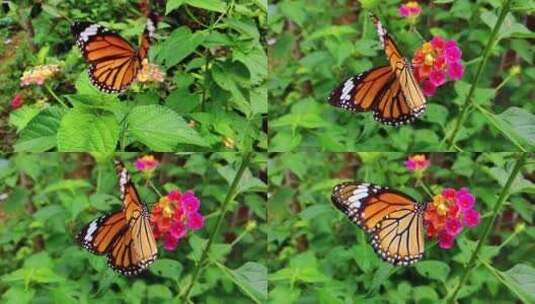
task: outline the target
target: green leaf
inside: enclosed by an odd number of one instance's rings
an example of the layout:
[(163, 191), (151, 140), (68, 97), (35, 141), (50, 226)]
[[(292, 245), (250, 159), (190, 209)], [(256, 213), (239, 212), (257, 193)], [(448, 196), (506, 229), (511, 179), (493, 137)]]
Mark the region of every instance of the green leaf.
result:
[(433, 103), (431, 103), (427, 105), (427, 110), (425, 114), (424, 119), (428, 121), (433, 122), (438, 124), (444, 128), (448, 117), (448, 108), (439, 104)]
[(68, 152), (110, 152), (115, 151), (119, 136), (119, 127), (115, 115), (109, 112), (102, 112), (98, 115), (96, 111), (74, 109), (65, 115), (61, 122), (58, 132), (57, 138), (59, 151)]
[[(498, 37), (500, 39), (508, 38), (513, 36), (518, 37), (533, 38), (535, 35), (527, 28), (521, 23), (517, 22), (515, 18), (512, 13), (508, 13), (505, 18), (502, 25), (499, 30)], [(481, 20), (492, 30), (497, 21), (498, 17), (493, 13), (489, 11), (485, 11), (481, 13)]]
[(64, 110), (58, 107), (49, 107), (42, 111), (32, 119), (22, 131), (19, 138), (14, 146), (16, 152), (26, 151), (39, 152), (43, 152), (51, 149), (56, 146), (56, 136)]
[(250, 75), (250, 80), (251, 84), (258, 84), (264, 80), (267, 77), (268, 73), (267, 65), (268, 61), (267, 57), (263, 49), (259, 46), (258, 46), (247, 52), (243, 52), (239, 50), (233, 51), (233, 60), (242, 62), (246, 66), (249, 71)]
[(163, 299), (167, 300), (172, 298), (173, 297), (172, 293), (168, 287), (162, 284), (154, 284), (148, 286), (148, 290), (147, 295), (149, 299)]
[(49, 184), (43, 191), (42, 189), (42, 194), (45, 194), (50, 192), (54, 192), (62, 190), (67, 190), (71, 192), (71, 193), (75, 193), (79, 191), (80, 190), (87, 189), (91, 189), (92, 185), (88, 182), (86, 180), (80, 179), (64, 179), (57, 182)]
[(251, 19), (241, 18), (243, 19), (231, 18), (226, 18), (225, 23), (231, 28), (242, 34), (244, 37), (248, 37), (257, 40), (260, 38), (260, 34), (257, 27), (256, 23)]
[(191, 6), (211, 11), (219, 12), (220, 13), (224, 13), (226, 10), (226, 4), (224, 1), (218, 0), (186, 0), (186, 3)]
[(166, 10), (165, 14), (167, 15), (172, 11), (178, 8), (183, 4), (187, 2), (187, 0), (168, 0), (166, 4)]
[(158, 105), (135, 106), (127, 117), (127, 121), (128, 125), (127, 130), (131, 136), (153, 150), (162, 152), (167, 151), (176, 151), (176, 146), (180, 143), (208, 147), (207, 142), (192, 128), (177, 113), (166, 107)]
[(167, 69), (177, 64), (196, 50), (199, 45), (204, 41), (206, 34), (204, 31), (199, 31), (192, 33), (189, 28), (184, 26), (174, 30), (168, 38), (162, 43), (156, 58), (157, 61), (162, 63)]
[(535, 303), (535, 268), (525, 264), (517, 264), (512, 268), (506, 271), (501, 273), (507, 282), (507, 286), (525, 303)]
[(180, 263), (174, 260), (170, 259), (159, 259), (150, 267), (150, 271), (154, 274), (162, 277), (171, 279), (177, 281), (180, 277), (181, 272), (182, 274), (183, 267)]
[(518, 140), (534, 148), (535, 148), (535, 115), (532, 114), (523, 109), (515, 107), (511, 107), (507, 109), (507, 110), (496, 116), (498, 124), (504, 129), (504, 131)]
[(14, 126), (17, 128), (17, 132), (19, 132), (26, 127), (29, 122), (43, 109), (34, 105), (24, 105), (24, 106), (12, 112), (9, 117), (9, 124)]
[(416, 270), (423, 276), (428, 278), (437, 280), (445, 282), (447, 278), (450, 271), (450, 267), (446, 263), (438, 261), (431, 261), (422, 261), (416, 264)]
[(267, 291), (268, 287), (267, 276), (267, 268), (262, 264), (251, 262), (247, 262), (237, 269), (232, 270), (219, 263), (217, 265), (235, 284), (239, 286), (242, 291), (255, 302), (258, 303), (267, 299)]
[(328, 213), (332, 212), (332, 207), (328, 205), (324, 204), (319, 204), (317, 205), (313, 205), (306, 208), (299, 213), (299, 215), (302, 219), (307, 220), (312, 220), (317, 219), (318, 216)]

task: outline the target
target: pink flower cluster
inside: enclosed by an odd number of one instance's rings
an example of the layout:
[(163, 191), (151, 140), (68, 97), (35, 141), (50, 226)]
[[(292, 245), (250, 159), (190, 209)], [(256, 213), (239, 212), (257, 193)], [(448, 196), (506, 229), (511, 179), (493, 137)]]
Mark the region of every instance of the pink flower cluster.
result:
[(400, 6), (399, 11), (400, 16), (410, 18), (415, 18), (419, 16), (422, 10), (417, 1), (411, 1)]
[(156, 160), (154, 156), (150, 155), (146, 155), (142, 157), (135, 160), (134, 164), (135, 168), (139, 171), (146, 171), (144, 172), (150, 171), (154, 171), (159, 164), (158, 160)]
[(464, 73), (464, 67), (460, 61), (462, 53), (456, 41), (452, 40), (447, 41), (436, 35), (430, 42), (426, 42), (419, 48), (415, 52), (412, 62), (416, 79), (421, 85), (423, 91), (426, 96), (431, 96), (435, 94), (436, 88), (446, 83), (448, 77), (452, 80), (460, 80)]
[(411, 171), (423, 171), (430, 165), (430, 161), (422, 154), (417, 154), (419, 155), (414, 155), (410, 157), (405, 161), (405, 165), (408, 170)]
[(187, 235), (187, 230), (198, 230), (204, 228), (204, 219), (203, 215), (199, 213), (200, 201), (192, 190), (182, 193), (176, 190), (170, 192), (165, 196), (161, 198), (157, 204), (152, 208), (150, 220), (153, 226), (153, 233), (156, 238), (164, 238), (164, 246), (166, 250), (171, 251), (176, 249), (179, 240)]
[(474, 209), (475, 202), (475, 198), (465, 187), (458, 190), (451, 188), (447, 188), (433, 198), (433, 202), (428, 203), (426, 209), (424, 216), (424, 221), (427, 227), (427, 234), (429, 238), (438, 237), (439, 241), (439, 246), (444, 249), (448, 249), (452, 247), (456, 236), (460, 234), (464, 227), (472, 228), (480, 224), (480, 213)]
[(27, 86), (33, 84), (39, 85), (43, 85), (46, 80), (52, 77), (60, 71), (59, 65), (55, 64), (49, 64), (45, 65), (37, 66), (28, 70), (26, 70), (21, 78), (21, 86)]

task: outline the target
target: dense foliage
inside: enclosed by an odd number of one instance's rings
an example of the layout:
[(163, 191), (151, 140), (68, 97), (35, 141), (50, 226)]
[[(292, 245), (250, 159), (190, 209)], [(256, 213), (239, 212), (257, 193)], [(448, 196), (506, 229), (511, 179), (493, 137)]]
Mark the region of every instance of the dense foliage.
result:
[[(271, 194), (268, 210), (268, 259), (270, 263), (270, 298), (273, 303), (359, 303), (365, 300), (370, 303), (434, 303), (451, 295), (466, 271), (465, 267), (495, 210), (518, 155), (501, 153), (470, 154), (466, 153), (429, 154), (431, 164), (423, 174), (423, 180), (432, 193), (427, 194), (423, 187), (417, 186), (416, 176), (403, 165), (408, 156), (400, 153), (287, 153), (275, 155), (269, 166), (269, 190)], [(350, 180), (379, 184), (403, 191), (422, 202), (429, 202), (431, 194), (438, 194), (444, 188), (466, 188), (477, 197), (474, 208), (482, 214), (481, 225), (472, 229), (464, 229), (450, 250), (441, 249), (436, 242), (427, 240), (424, 258), (413, 266), (394, 267), (380, 259), (369, 244), (367, 235), (333, 206), (330, 200), (331, 190), (335, 184)], [(532, 182), (535, 164), (532, 156), (521, 170), (508, 189), (505, 203), (500, 210), (489, 237), (479, 252), (474, 269), (460, 290), (458, 298), (472, 302), (510, 302), (519, 299), (526, 303), (535, 301), (534, 294), (535, 262), (533, 255), (535, 236), (533, 195), (535, 186)]]
[[(268, 83), (270, 106), (270, 150), (277, 151), (312, 149), (330, 151), (443, 151), (447, 150), (494, 151), (532, 150), (535, 145), (534, 89), (533, 47), (530, 41), (535, 37), (527, 25), (533, 26), (533, 17), (525, 15), (535, 10), (535, 1), (432, 1), (420, 2), (423, 11), (412, 26), (409, 19), (400, 16), (399, 9), (402, 1), (326, 1), (322, 0), (302, 1), (282, 0), (270, 5), (269, 35), (270, 51), (270, 79)], [(424, 40), (429, 41), (435, 36), (457, 41), (461, 50), (465, 73), (461, 80), (447, 83), (436, 91), (435, 95), (429, 98), (426, 113), (411, 126), (395, 127), (384, 126), (374, 121), (370, 113), (352, 113), (330, 106), (327, 102), (328, 93), (346, 78), (387, 63), (384, 53), (378, 45), (379, 41), (374, 27), (368, 16), (368, 11), (376, 12), (386, 28), (397, 42), (404, 56), (412, 58)], [(498, 17), (506, 9), (506, 15), (494, 39), (492, 33)], [(474, 82), (479, 66), (483, 64), (478, 83)], [(488, 45), (490, 55), (485, 63), (484, 56)], [(462, 112), (466, 107), (466, 113), (456, 128)], [(470, 94), (472, 84), (476, 86)]]
[(180, 241), (175, 251), (164, 250), (163, 242), (159, 242), (159, 258), (145, 273), (137, 277), (127, 278), (110, 270), (104, 257), (92, 255), (76, 243), (75, 236), (82, 227), (98, 216), (120, 208), (119, 191), (112, 159), (100, 155), (47, 153), (49, 154), (19, 154), (9, 159), (0, 160), (0, 288), (0, 303), (85, 303), (89, 302), (176, 303), (191, 283), (192, 274), (197, 267), (202, 268), (189, 295), (194, 302), (213, 303), (224, 301), (235, 303), (259, 302), (266, 298), (267, 292), (265, 249), (265, 173), (266, 159), (261, 155), (254, 155), (241, 176), (235, 198), (231, 200), (220, 230), (215, 233), (206, 264), (197, 264), (219, 216), (231, 184), (241, 164), (242, 154), (232, 153), (195, 154), (182, 156), (159, 155), (161, 162), (150, 182), (146, 180), (144, 174), (134, 169), (133, 162), (137, 156), (130, 153), (114, 156), (124, 161), (143, 200), (152, 208), (159, 197), (156, 191), (164, 194), (174, 189), (193, 190), (201, 201), (200, 212), (206, 217), (204, 228), (189, 234)]
[[(149, 62), (157, 64), (166, 76), (164, 81), (147, 84), (135, 84), (123, 95), (100, 93), (89, 83), (86, 71), (88, 67), (75, 46), (69, 27), (75, 19), (96, 22), (116, 31), (135, 45), (144, 28), (146, 18), (138, 8), (146, 1), (117, 1), (48, 1), (44, 3), (24, 0), (20, 3), (8, 2), (1, 13), (0, 50), (2, 57), (0, 68), (0, 106), (3, 113), (0, 117), (4, 151), (80, 151), (151, 150), (162, 151), (267, 150), (267, 136), (262, 126), (267, 110), (267, 93), (264, 83), (267, 76), (267, 57), (262, 44), (261, 32), (266, 22), (266, 6), (260, 1), (168, 1), (165, 5), (158, 1), (153, 4), (154, 12), (163, 17), (158, 26), (156, 40), (149, 53)], [(59, 64), (59, 73), (41, 85), (31, 85), (21, 88), (20, 79), (26, 69), (45, 64)]]

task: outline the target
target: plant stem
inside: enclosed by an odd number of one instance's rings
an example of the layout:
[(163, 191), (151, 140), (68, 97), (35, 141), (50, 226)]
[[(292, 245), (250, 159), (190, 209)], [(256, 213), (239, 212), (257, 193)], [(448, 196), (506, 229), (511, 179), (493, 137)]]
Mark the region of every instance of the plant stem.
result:
[(499, 213), (501, 207), (509, 195), (509, 191), (515, 178), (516, 178), (522, 167), (527, 153), (522, 153), (519, 158), (516, 162), (514, 167), (511, 173), (508, 178), (506, 183), (502, 190), (498, 199), (494, 206), (493, 214), (491, 219), (487, 221), (484, 231), (475, 249), (472, 254), (470, 259), (466, 267), (462, 277), (459, 283), (448, 300), (448, 303), (455, 303), (457, 296), (459, 292), (466, 282), (470, 273), (473, 269), (478, 258), (478, 254), (482, 247), (484, 242), (487, 238), (490, 233), (492, 227)]
[(237, 191), (238, 185), (249, 163), (252, 153), (248, 151), (243, 157), (242, 162), (233, 180), (226, 197), (223, 203), (220, 208), (220, 214), (217, 220), (216, 225), (212, 231), (210, 235), (209, 239), (204, 249), (200, 259), (197, 264), (190, 282), (183, 296), (184, 301), (189, 301), (189, 297), (190, 293), (205, 262), (208, 256), (209, 251), (213, 241), (222, 223), (226, 213), (229, 203), (233, 200), (235, 196)]
[(414, 25), (415, 24), (411, 24), (410, 27), (410, 31), (414, 32), (422, 42), (425, 42), (425, 40), (423, 36), (419, 32)]
[(149, 179), (148, 178), (147, 183), (159, 197), (162, 197), (162, 195), (158, 189), (154, 186), (153, 182)]
[(57, 96), (49, 86), (50, 85), (44, 84), (44, 86), (51, 95), (65, 108), (68, 108), (68, 106)]
[(428, 194), (431, 199), (435, 196), (434, 195), (429, 186), (421, 179), (416, 183), (420, 185), (423, 190)]
[(491, 35), (483, 53), (483, 57), (477, 69), (476, 74), (474, 78), (471, 82), (472, 84), (466, 98), (460, 114), (453, 131), (448, 138), (449, 149), (450, 151), (455, 144), (455, 138), (460, 130), (460, 128), (464, 123), (467, 110), (470, 108), (473, 102), (472, 97), (475, 92), (477, 85), (482, 74), (483, 69), (486, 63), (490, 56), (491, 51), (494, 46), (497, 39), (498, 33), (509, 10), (512, 0), (505, 0), (502, 10), (494, 27), (491, 33)]

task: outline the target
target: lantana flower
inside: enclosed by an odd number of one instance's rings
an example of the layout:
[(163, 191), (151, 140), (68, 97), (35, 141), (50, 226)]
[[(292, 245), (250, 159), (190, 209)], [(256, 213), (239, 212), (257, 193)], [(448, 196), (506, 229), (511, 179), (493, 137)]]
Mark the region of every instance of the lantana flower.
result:
[(411, 21), (415, 21), (415, 20), (420, 14), (422, 10), (417, 1), (410, 1), (400, 6), (399, 11), (400, 16), (408, 18)]
[(425, 155), (421, 154), (417, 154), (410, 157), (405, 161), (405, 165), (408, 170), (414, 172), (422, 172), (430, 165), (430, 161), (428, 159), (427, 160)]
[(11, 100), (10, 104), (13, 109), (16, 109), (22, 106), (24, 102), (24, 101), (21, 95), (19, 94), (18, 94)]
[(193, 191), (187, 191), (183, 193), (177, 190), (169, 192), (166, 196), (160, 198), (159, 202), (152, 208), (150, 220), (153, 226), (153, 233), (156, 239), (160, 238), (164, 238), (164, 246), (166, 250), (171, 251), (175, 250), (178, 244), (179, 240), (187, 236), (188, 230), (198, 230), (204, 227), (204, 216), (199, 212), (200, 202)]
[(135, 160), (134, 165), (137, 170), (145, 172), (150, 172), (154, 171), (159, 164), (158, 160), (156, 160), (154, 156), (150, 155), (146, 155), (142, 157)]
[(424, 216), (424, 220), (427, 227), (427, 234), (429, 238), (437, 237), (439, 240), (439, 246), (444, 249), (448, 249), (452, 247), (455, 241), (455, 237), (459, 235), (465, 227), (472, 228), (478, 226), (480, 222), (480, 213), (474, 209), (475, 201), (475, 197), (465, 187), (458, 190), (451, 188), (445, 188), (440, 194), (435, 196), (432, 202), (428, 203), (426, 209)]
[(412, 62), (416, 79), (420, 84), (425, 95), (430, 96), (434, 95), (437, 87), (441, 86), (447, 82), (448, 78), (453, 81), (460, 80), (464, 73), (464, 67), (461, 62), (462, 53), (456, 41), (452, 40), (447, 41), (443, 38), (439, 36), (435, 36), (431, 41), (425, 43), (419, 48), (415, 52)]
[(32, 84), (43, 85), (46, 80), (52, 77), (59, 72), (59, 65), (55, 64), (49, 64), (47, 65), (43, 65), (37, 66), (28, 70), (26, 70), (21, 78), (21, 86), (27, 86)]
[(142, 68), (138, 74), (136, 79), (140, 82), (163, 82), (165, 77), (165, 75), (160, 69), (158, 65), (148, 63), (148, 59), (144, 59), (142, 62)]

